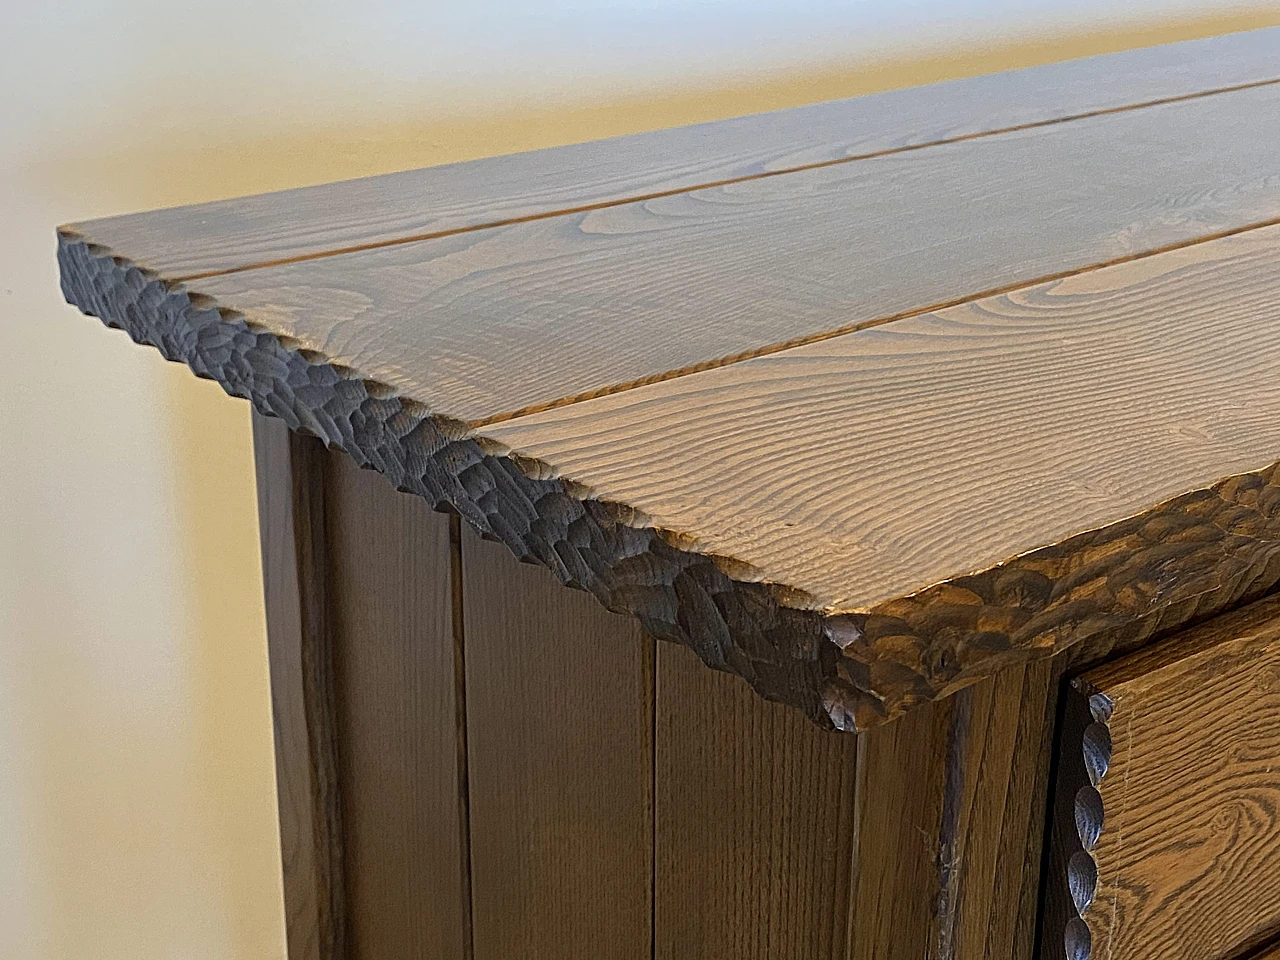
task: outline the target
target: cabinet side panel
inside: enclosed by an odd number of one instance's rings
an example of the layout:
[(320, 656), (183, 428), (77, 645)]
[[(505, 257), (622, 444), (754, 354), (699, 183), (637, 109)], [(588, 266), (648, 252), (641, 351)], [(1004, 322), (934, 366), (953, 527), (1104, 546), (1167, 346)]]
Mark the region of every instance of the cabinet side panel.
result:
[(762, 700), (740, 679), (709, 670), (687, 649), (664, 643), (657, 645), (656, 738), (655, 957), (665, 960), (749, 960), (844, 957), (852, 836), (856, 737), (820, 730), (795, 711)]
[(287, 943), (290, 960), (342, 960), (345, 953), (340, 810), (334, 748), (331, 644), (325, 597), (323, 504), (324, 446), (317, 440), (292, 433), (282, 421), (253, 413), (253, 426), (267, 627)]
[(476, 960), (651, 960), (652, 856), (652, 642), (631, 619), (608, 613), (591, 595), (562, 586), (545, 568), (519, 563), (505, 546), (481, 540), (464, 526), (462, 549), (473, 908)]
[(382, 475), (358, 468), (347, 455), (332, 450), (327, 457), (326, 509), (329, 557), (329, 592), (335, 644), (335, 695), (342, 802), (349, 954), (352, 960), (460, 960), (469, 947), (463, 842), (465, 807), (459, 784), (449, 517), (432, 511), (422, 499), (396, 492)]

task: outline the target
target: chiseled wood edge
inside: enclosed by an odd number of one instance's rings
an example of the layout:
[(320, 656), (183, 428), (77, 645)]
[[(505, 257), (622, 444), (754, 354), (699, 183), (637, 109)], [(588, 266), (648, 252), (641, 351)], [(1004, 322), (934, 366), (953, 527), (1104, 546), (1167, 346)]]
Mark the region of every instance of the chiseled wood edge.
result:
[(325, 593), (327, 563), (324, 515), (324, 447), (315, 439), (295, 433), (276, 420), (255, 416), (253, 429), (259, 505), (280, 828), (286, 936), (290, 960), (343, 960), (347, 953), (341, 812), (337, 765), (331, 626)]
[(628, 506), (595, 498), (589, 488), (557, 475), (552, 465), (510, 455), (456, 421), (433, 415), (426, 407), (263, 327), (64, 228), (58, 232), (62, 288), (67, 301), (219, 384), (297, 430), (312, 434), (385, 474), (400, 489), (423, 497), (436, 508), (459, 513), (484, 536), (502, 541), (521, 558), (540, 561), (565, 583), (588, 590), (611, 611), (635, 615), (652, 636), (689, 645), (708, 665), (745, 677), (762, 696), (798, 707), (819, 724), (850, 730), (868, 728), (995, 672), (1010, 663), (1077, 647), (1083, 657), (1136, 647), (1151, 636), (1260, 596), (1280, 580), (1280, 463), (1174, 498), (1143, 513), (859, 613), (828, 616), (806, 607), (807, 596), (780, 583), (736, 581), (724, 571), (743, 568), (732, 560), (682, 550), (680, 532), (657, 529)]

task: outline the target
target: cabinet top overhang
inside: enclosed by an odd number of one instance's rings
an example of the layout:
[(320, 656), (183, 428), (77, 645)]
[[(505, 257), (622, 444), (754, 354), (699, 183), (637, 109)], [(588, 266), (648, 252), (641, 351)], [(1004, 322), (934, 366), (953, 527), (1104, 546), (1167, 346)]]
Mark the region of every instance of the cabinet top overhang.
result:
[(1263, 594), (1280, 578), (1280, 27), (627, 137), (66, 226), (58, 230), (63, 289), (68, 301), (350, 455), (645, 625), (825, 724), (862, 729), (1022, 660), (1066, 650), (1094, 658)]

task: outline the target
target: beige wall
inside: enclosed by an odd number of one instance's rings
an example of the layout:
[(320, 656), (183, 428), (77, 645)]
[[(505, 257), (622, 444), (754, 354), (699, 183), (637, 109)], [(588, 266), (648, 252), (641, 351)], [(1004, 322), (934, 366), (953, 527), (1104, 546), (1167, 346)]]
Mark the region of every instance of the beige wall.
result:
[[(469, 4), (290, 5), (286, 0), (234, 0), (200, 8), (148, 0), (31, 4), (5, 0), (0, 38), (0, 451), (0, 958), (275, 958), (283, 955), (267, 688), (247, 407), (60, 303), (53, 260), (53, 226), (60, 222), (598, 137), (1181, 38), (1280, 23), (1280, 6), (1224, 15), (1222, 3), (1131, 3), (1124, 9), (1146, 23), (1109, 22), (1100, 3), (1068, 36), (1054, 20), (976, 13), (957, 25), (883, 19), (870, 26), (831, 6), (757, 2), (745, 28), (735, 5), (666, 0), (644, 14), (605, 0), (535, 4), (474, 0)], [(945, 56), (928, 46), (959, 43)]]

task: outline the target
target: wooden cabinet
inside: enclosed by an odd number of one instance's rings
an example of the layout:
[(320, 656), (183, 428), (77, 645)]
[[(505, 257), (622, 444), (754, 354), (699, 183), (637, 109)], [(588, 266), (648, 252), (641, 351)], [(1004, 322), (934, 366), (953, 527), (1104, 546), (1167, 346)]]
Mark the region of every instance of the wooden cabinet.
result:
[(1280, 544), (1280, 30), (1264, 30), (688, 128), (60, 228), (58, 253), (67, 300), (254, 404), (289, 946), (292, 960), (645, 960), (1041, 960), (1170, 956), (1238, 960), (1280, 934), (1275, 635)]

